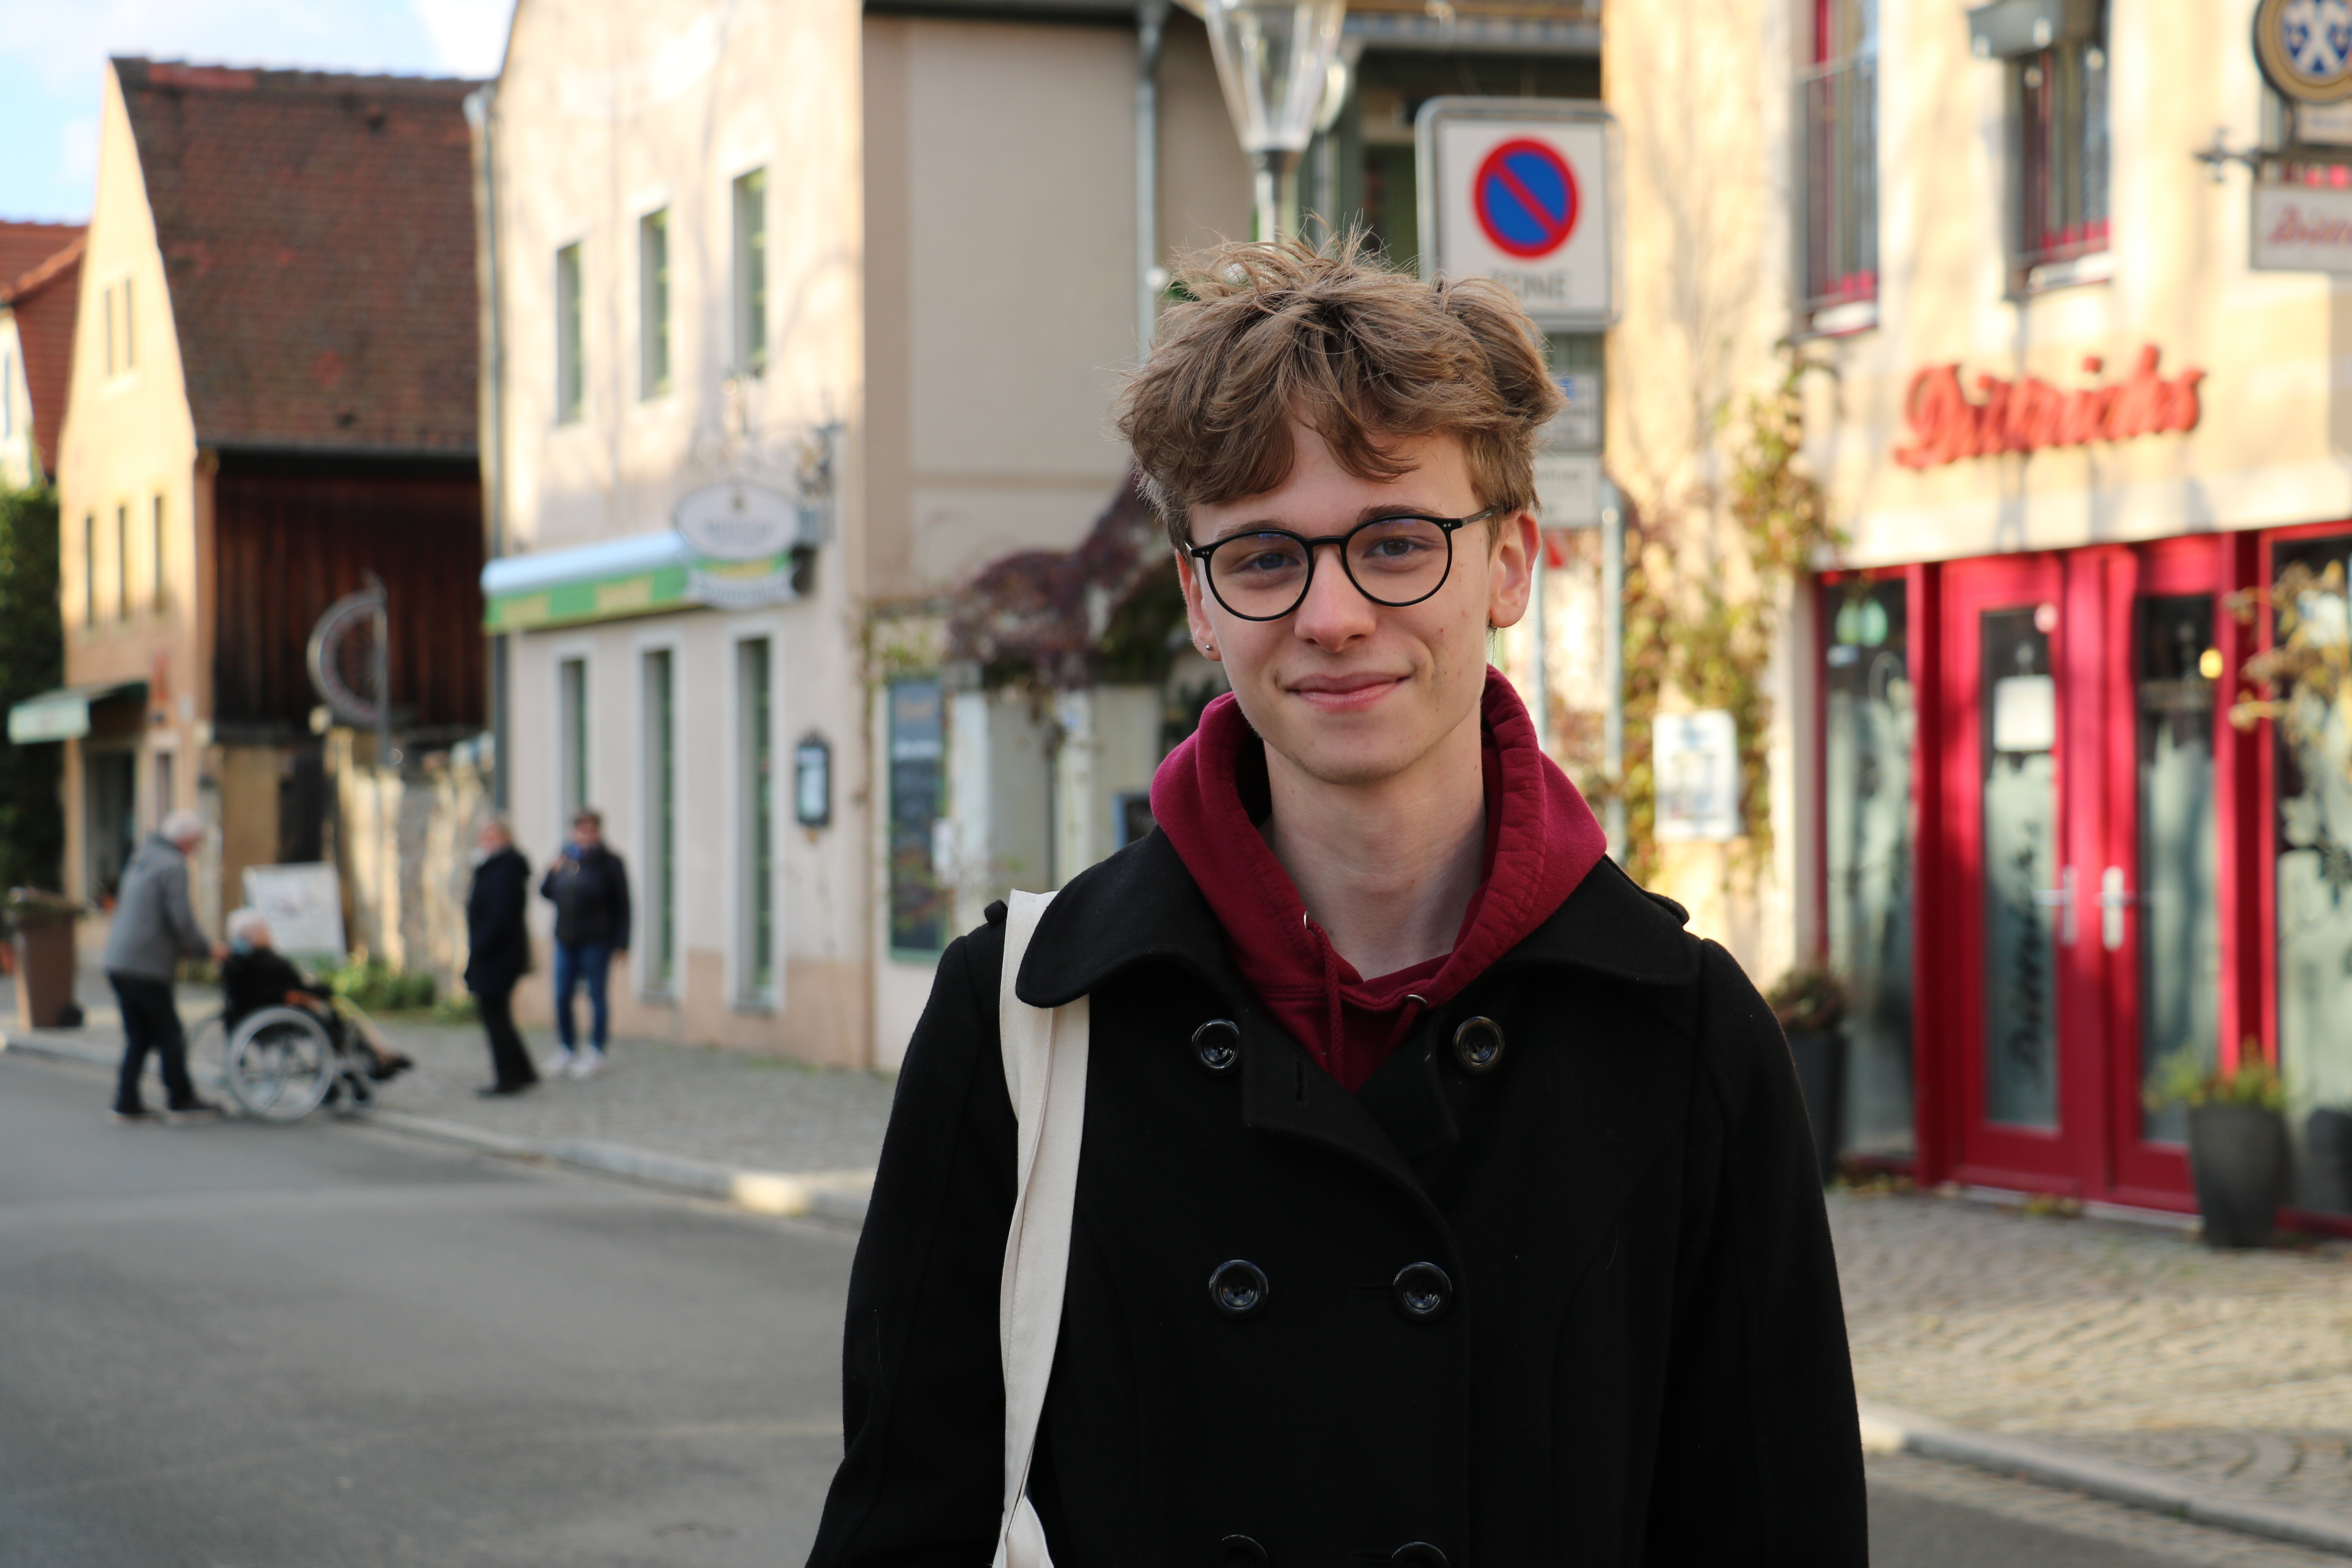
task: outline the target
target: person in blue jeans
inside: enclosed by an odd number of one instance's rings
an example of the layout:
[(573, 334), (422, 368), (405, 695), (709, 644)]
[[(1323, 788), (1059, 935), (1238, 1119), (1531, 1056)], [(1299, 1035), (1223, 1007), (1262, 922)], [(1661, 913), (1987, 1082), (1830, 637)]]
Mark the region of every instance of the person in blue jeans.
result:
[[(614, 953), (627, 951), (631, 926), (630, 895), (624, 862), (603, 843), (601, 814), (584, 806), (572, 817), (570, 840), (541, 879), (541, 893), (556, 905), (554, 979), (555, 1008), (560, 1047), (541, 1067), (543, 1078), (590, 1078), (602, 1069), (606, 1058), (609, 1016), (607, 976)], [(572, 1004), (574, 991), (583, 985), (588, 993), (591, 1034), (585, 1049), (579, 1045)]]

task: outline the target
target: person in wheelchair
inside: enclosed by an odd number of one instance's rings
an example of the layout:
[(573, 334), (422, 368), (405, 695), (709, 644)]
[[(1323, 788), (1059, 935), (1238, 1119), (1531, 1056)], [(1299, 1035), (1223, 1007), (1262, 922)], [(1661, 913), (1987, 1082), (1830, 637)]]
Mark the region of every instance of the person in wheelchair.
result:
[(359, 1053), (369, 1079), (384, 1082), (415, 1065), (410, 1058), (383, 1047), (334, 1007), (331, 988), (306, 976), (295, 964), (273, 949), (273, 936), (266, 917), (257, 910), (247, 908), (234, 911), (226, 921), (231, 952), (220, 967), (225, 1003), (222, 1025), (232, 1037), (243, 1019), (262, 1008), (278, 1005), (299, 1007), (314, 1015), (325, 1025), (339, 1054)]

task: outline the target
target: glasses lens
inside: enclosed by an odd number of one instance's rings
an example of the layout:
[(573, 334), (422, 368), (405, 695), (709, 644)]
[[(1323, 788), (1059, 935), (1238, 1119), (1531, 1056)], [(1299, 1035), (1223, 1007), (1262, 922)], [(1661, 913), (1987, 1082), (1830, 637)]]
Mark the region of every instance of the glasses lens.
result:
[(1378, 603), (1400, 605), (1413, 603), (1433, 594), (1444, 582), (1450, 563), (1450, 540), (1447, 531), (1428, 520), (1414, 518), (1376, 520), (1351, 532), (1346, 553), (1349, 573), (1361, 592)]
[(1302, 597), (1309, 569), (1307, 552), (1300, 541), (1280, 533), (1235, 535), (1221, 542), (1209, 558), (1210, 583), (1217, 599), (1237, 615), (1269, 618), (1285, 614)]

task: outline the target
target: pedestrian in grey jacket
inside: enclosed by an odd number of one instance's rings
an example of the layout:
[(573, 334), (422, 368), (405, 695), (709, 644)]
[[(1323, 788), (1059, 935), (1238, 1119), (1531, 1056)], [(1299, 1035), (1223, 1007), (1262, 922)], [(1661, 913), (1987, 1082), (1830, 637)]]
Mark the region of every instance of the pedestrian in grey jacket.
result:
[(205, 833), (203, 820), (192, 811), (172, 811), (140, 847), (123, 871), (102, 963), (121, 1005), (125, 1044), (112, 1113), (119, 1121), (156, 1121), (142, 1101), (141, 1080), (150, 1050), (159, 1057), (169, 1111), (176, 1115), (218, 1115), (219, 1107), (197, 1096), (187, 1071), (185, 1037), (172, 989), (177, 963), (182, 957), (225, 957), (226, 949), (208, 940), (196, 921), (190, 898), (188, 857)]

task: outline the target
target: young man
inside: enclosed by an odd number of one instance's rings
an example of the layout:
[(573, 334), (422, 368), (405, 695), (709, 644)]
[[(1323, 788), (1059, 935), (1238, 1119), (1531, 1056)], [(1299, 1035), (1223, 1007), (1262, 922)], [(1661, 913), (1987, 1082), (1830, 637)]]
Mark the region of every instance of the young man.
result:
[[(1537, 542), (1531, 446), (1558, 403), (1528, 320), (1499, 288), (1423, 284), (1341, 255), (1239, 246), (1202, 258), (1126, 398), (1121, 425), (1171, 535), (1195, 640), (1233, 684), (1154, 780), (1156, 832), (1065, 886), (1037, 926), (1014, 989), (1035, 1007), (1090, 998), (1092, 1038), (1065, 1307), (1029, 1494), (1060, 1564), (1682, 1564), (1843, 1568), (1867, 1558), (1856, 1414), (1829, 1236), (1798, 1089), (1774, 1019), (1732, 960), (1605, 860), (1595, 821), (1486, 658), (1487, 633), (1523, 614)], [(850, 1292), (845, 1358), (845, 1452), (812, 1564), (987, 1564), (1000, 1523), (1003, 1396), (996, 1322), (1017, 1130), (998, 1055), (1002, 916), (950, 948), (908, 1054)]]
[[(541, 1066), (546, 1078), (593, 1078), (605, 1064), (609, 1026), (608, 979), (612, 956), (628, 950), (631, 926), (630, 897), (625, 864), (603, 841), (601, 813), (584, 806), (572, 818), (571, 837), (541, 880), (541, 893), (556, 905), (554, 984), (559, 1047)], [(590, 1042), (583, 1047), (578, 1043), (572, 1001), (574, 990), (585, 985), (591, 1025)]]

